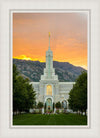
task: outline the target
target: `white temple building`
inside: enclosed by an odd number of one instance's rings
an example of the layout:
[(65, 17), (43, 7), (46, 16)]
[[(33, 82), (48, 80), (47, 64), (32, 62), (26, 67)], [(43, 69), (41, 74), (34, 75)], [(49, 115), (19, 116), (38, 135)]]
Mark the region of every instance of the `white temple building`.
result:
[[(36, 103), (41, 102), (43, 102), (46, 107), (47, 111), (48, 109), (52, 110), (53, 108), (53, 103), (57, 103), (59, 100), (65, 107), (63, 108), (68, 108), (68, 103), (69, 93), (73, 86), (74, 83), (75, 85), (75, 82), (59, 82), (58, 77), (55, 73), (55, 69), (53, 67), (53, 53), (50, 47), (50, 33), (49, 35), (49, 47), (47, 52), (46, 50), (46, 68), (44, 68), (44, 73), (45, 74), (41, 75), (41, 78), (39, 82), (31, 82), (32, 86), (33, 86), (35, 91), (36, 91)], [(64, 104), (65, 103), (67, 104)]]

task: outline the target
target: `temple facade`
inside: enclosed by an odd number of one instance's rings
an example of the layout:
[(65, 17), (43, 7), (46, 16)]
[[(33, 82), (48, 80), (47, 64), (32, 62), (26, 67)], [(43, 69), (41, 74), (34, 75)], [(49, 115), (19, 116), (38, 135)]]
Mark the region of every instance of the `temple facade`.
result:
[(45, 74), (41, 75), (41, 78), (39, 82), (31, 82), (31, 83), (33, 87), (36, 92), (36, 103), (41, 102), (43, 102), (45, 106), (46, 104), (46, 109), (49, 110), (49, 109), (52, 110), (53, 108), (53, 104), (56, 103), (60, 101), (63, 107), (64, 108), (68, 108), (68, 103), (69, 93), (73, 86), (74, 83), (75, 85), (75, 82), (59, 82), (58, 77), (55, 73), (55, 69), (53, 67), (53, 53), (50, 47), (50, 33), (49, 35), (49, 44), (48, 51), (46, 51), (46, 67), (44, 69), (44, 73)]

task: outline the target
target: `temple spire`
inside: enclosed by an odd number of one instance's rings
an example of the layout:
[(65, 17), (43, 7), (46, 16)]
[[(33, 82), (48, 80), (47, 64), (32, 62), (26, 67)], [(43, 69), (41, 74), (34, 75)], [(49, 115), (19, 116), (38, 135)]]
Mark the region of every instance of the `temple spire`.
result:
[(50, 31), (49, 33), (49, 49), (47, 50), (51, 50), (50, 47)]

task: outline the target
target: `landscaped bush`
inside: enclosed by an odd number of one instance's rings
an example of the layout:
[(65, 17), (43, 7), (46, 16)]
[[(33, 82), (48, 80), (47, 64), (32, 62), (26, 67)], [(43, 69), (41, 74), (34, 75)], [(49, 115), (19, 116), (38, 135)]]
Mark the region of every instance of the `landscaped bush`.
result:
[(42, 110), (40, 109), (38, 113), (41, 114), (42, 114)]
[(58, 110), (57, 108), (56, 113), (59, 114), (59, 109)]

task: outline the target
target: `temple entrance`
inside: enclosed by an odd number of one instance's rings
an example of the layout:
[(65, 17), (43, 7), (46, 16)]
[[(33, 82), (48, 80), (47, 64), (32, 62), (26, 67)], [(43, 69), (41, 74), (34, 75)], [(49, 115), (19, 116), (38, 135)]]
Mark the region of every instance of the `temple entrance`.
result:
[(50, 98), (49, 97), (46, 101), (46, 110), (53, 110), (52, 99)]
[(50, 110), (50, 106), (48, 106), (48, 110)]

